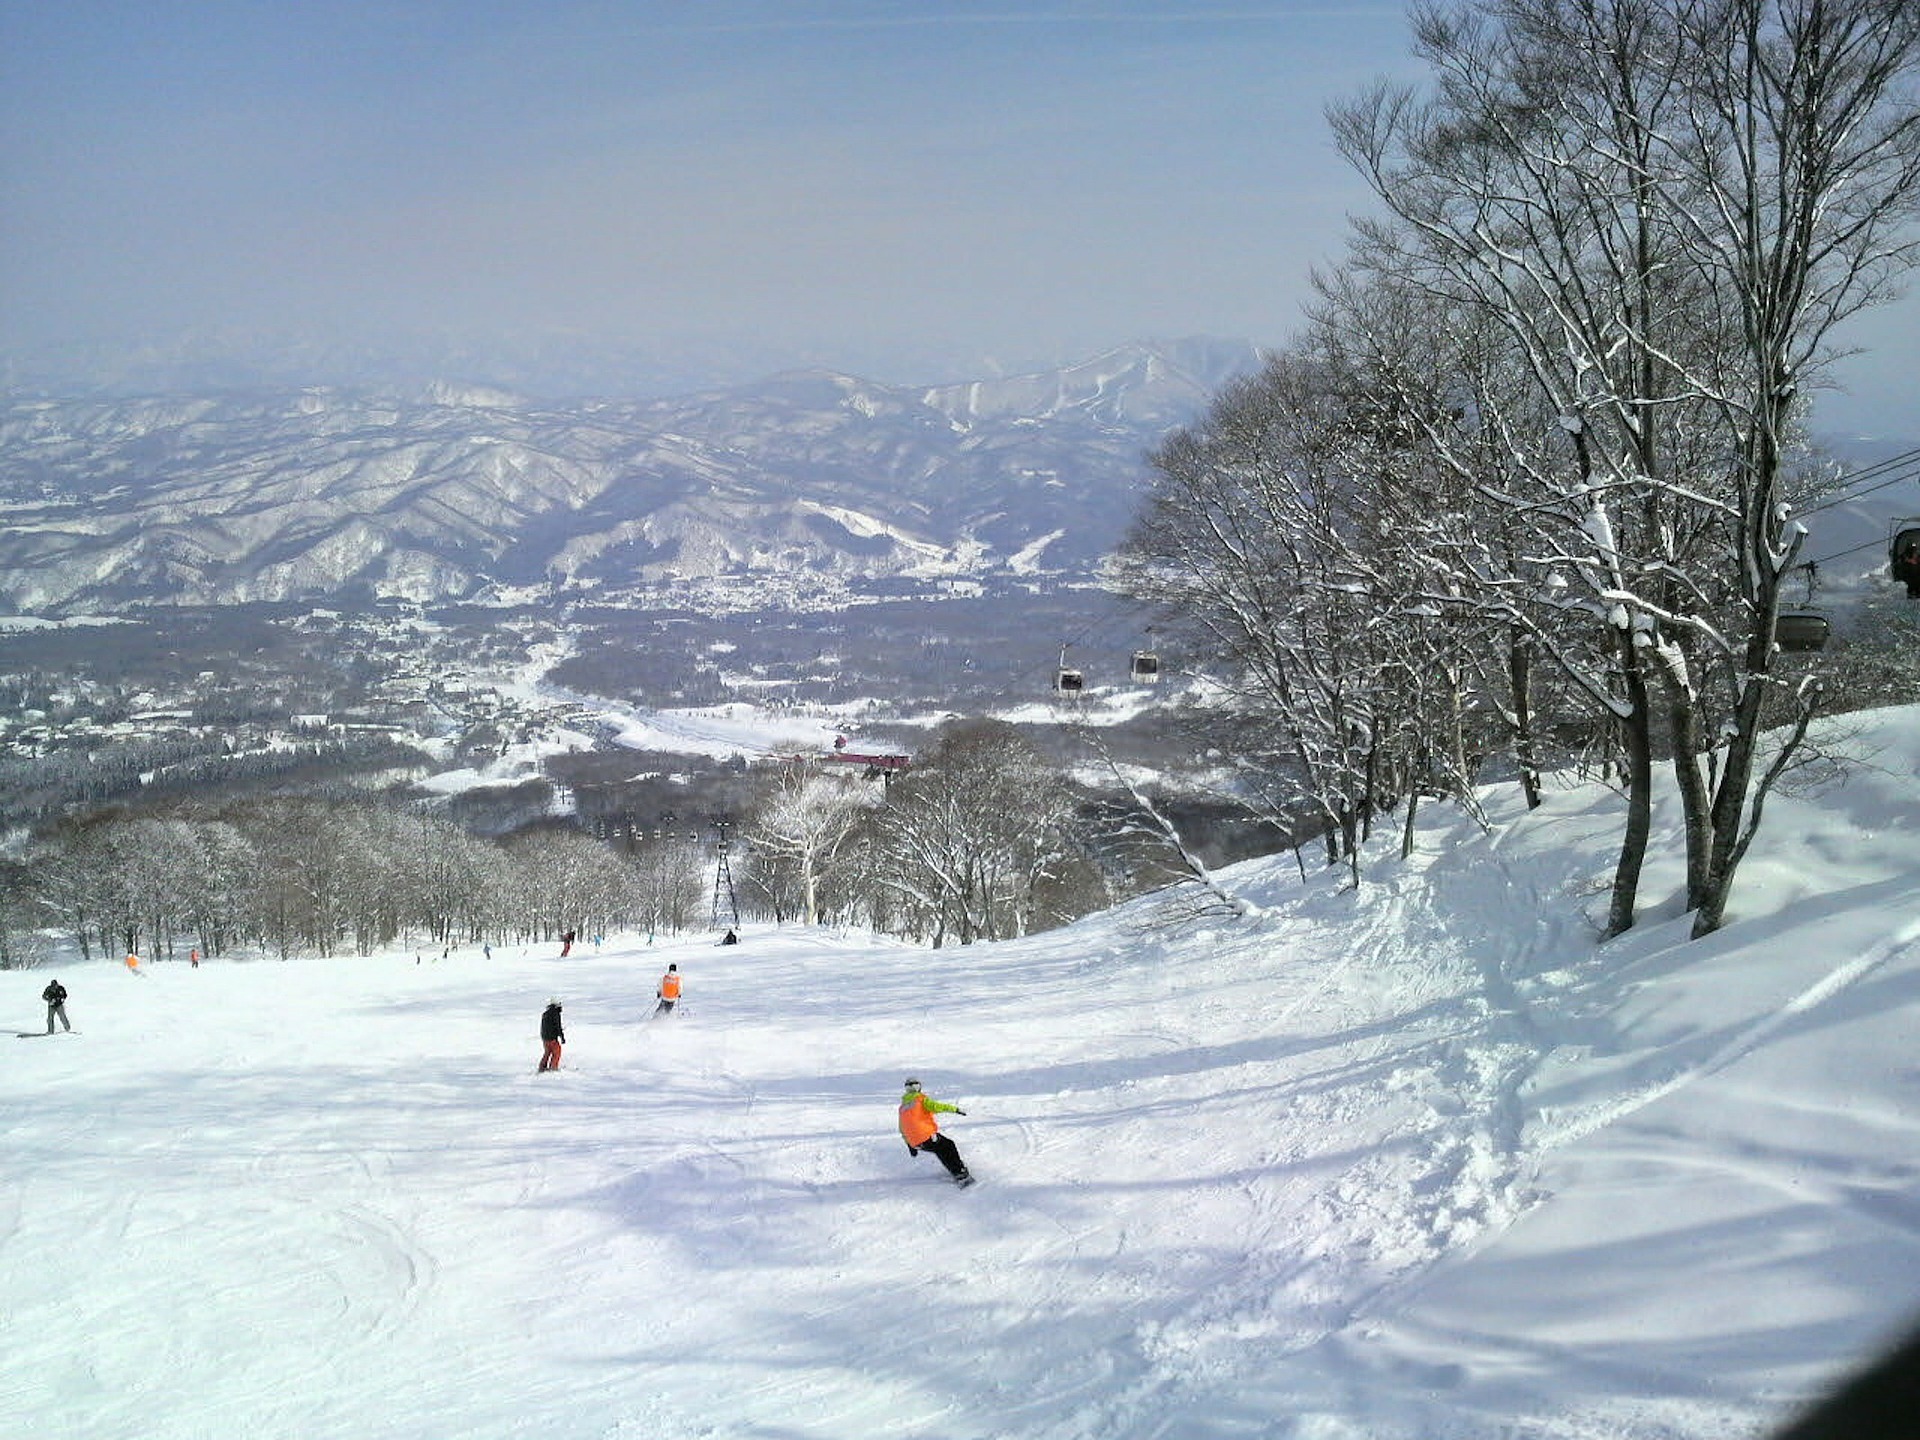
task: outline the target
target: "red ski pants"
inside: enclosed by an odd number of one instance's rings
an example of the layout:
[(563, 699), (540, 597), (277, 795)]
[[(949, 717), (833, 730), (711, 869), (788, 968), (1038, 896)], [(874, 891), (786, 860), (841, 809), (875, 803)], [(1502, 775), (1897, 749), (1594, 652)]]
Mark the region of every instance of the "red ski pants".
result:
[(560, 1068), (562, 1044), (559, 1040), (548, 1040), (543, 1042), (543, 1052), (538, 1069), (543, 1072)]

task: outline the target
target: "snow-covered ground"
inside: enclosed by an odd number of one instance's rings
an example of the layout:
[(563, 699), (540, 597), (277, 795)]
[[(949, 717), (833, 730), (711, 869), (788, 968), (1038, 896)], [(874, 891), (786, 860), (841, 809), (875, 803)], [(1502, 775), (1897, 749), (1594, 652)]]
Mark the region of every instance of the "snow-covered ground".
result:
[[(748, 928), (739, 947), (618, 937), (563, 962), (552, 949), (158, 965), (139, 978), (104, 962), (0, 975), (0, 1006), (22, 1032), (43, 1029), (39, 990), (57, 973), (79, 1034), (16, 1040), (1, 1085), (0, 1430), (39, 1437), (642, 1440), (964, 1440), (968, 1437), (1665, 1440), (1760, 1434), (1920, 1309), (1920, 1068), (1912, 1044), (1920, 981), (1920, 712), (1865, 716), (1849, 782), (1816, 798), (1777, 798), (1722, 934), (1686, 943), (1673, 816), (1663, 811), (1641, 928), (1598, 945), (1619, 802), (1598, 788), (1561, 788), (1533, 815), (1496, 793), (1492, 834), (1429, 807), (1412, 861), (1380, 857), (1357, 894), (1283, 856), (1226, 877), (1264, 908), (1248, 922), (1190, 916), (1162, 897), (1022, 942), (928, 952), (851, 933)], [(982, 1183), (960, 1192), (894, 1135), (899, 1081), (911, 1072), (969, 1113), (948, 1125)], [(536, 1076), (536, 1019), (550, 994), (566, 1003), (566, 1068)], [(684, 1014), (651, 1022), (655, 979), (670, 960), (688, 977)]]

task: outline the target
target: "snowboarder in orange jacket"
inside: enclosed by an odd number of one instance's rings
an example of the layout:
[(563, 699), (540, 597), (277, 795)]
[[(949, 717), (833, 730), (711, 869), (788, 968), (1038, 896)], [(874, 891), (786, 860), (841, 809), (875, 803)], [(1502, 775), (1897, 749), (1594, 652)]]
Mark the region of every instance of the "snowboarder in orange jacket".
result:
[(908, 1077), (899, 1108), (899, 1128), (910, 1154), (917, 1155), (923, 1149), (932, 1152), (945, 1167), (956, 1184), (964, 1187), (974, 1182), (952, 1139), (940, 1133), (936, 1113), (966, 1114), (960, 1107), (935, 1100), (925, 1094), (916, 1078)]

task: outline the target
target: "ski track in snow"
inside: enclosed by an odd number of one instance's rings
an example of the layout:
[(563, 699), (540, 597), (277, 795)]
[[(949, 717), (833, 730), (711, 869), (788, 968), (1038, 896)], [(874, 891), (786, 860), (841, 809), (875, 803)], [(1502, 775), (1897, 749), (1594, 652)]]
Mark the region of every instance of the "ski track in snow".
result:
[(1778, 1013), (1757, 1018), (1714, 1051), (1614, 1101), (1556, 1127), (1553, 1140), (1554, 1147), (1570, 1144), (1610, 1127), (1695, 1082), (1720, 1071), (1754, 1051), (1783, 1026), (1862, 980), (1893, 954), (1910, 946), (1920, 935), (1919, 923), (1873, 954), (1840, 964), (1820, 981), (1786, 1003)]

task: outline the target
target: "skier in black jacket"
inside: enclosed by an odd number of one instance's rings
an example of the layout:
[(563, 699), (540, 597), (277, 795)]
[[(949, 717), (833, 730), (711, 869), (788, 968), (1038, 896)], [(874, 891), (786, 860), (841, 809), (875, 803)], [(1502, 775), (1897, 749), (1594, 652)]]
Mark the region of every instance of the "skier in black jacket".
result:
[(544, 1072), (560, 1068), (562, 1049), (565, 1039), (562, 1021), (562, 1005), (557, 999), (551, 999), (541, 1016), (540, 1031), (544, 1050), (537, 1070)]
[(54, 1023), (56, 1016), (66, 1031), (70, 1033), (72, 1029), (64, 1008), (68, 993), (64, 986), (55, 978), (43, 991), (42, 998), (47, 1003), (47, 1034), (54, 1034)]

